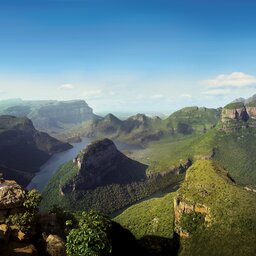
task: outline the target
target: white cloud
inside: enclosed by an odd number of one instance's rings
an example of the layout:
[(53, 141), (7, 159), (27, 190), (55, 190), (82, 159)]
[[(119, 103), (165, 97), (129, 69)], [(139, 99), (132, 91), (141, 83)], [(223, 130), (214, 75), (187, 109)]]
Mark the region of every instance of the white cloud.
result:
[(193, 97), (189, 94), (180, 94), (180, 97), (187, 98), (191, 98)]
[(256, 77), (252, 75), (246, 74), (242, 72), (234, 72), (230, 74), (222, 74), (212, 79), (202, 81), (203, 84), (209, 87), (216, 87), (214, 88), (223, 87), (234, 87), (238, 88), (245, 87), (252, 85), (256, 85)]
[(72, 84), (64, 84), (60, 86), (59, 85), (59, 89), (65, 89), (69, 90), (74, 89), (74, 85)]
[(154, 99), (163, 99), (164, 97), (164, 95), (160, 94), (154, 94), (156, 95), (152, 95), (151, 98)]
[(215, 96), (226, 95), (230, 93), (230, 90), (224, 89), (210, 89), (212, 90), (208, 90), (201, 93), (204, 95)]

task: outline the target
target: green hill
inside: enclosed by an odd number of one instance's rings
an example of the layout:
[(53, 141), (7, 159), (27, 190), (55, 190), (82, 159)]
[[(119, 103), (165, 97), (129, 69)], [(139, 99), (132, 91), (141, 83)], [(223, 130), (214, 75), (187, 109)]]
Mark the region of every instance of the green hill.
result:
[(211, 109), (203, 107), (199, 108), (200, 107), (187, 107), (177, 111), (168, 117), (166, 121), (167, 121), (167, 126), (172, 128), (179, 133), (184, 134), (190, 134), (194, 132), (203, 132), (207, 130), (208, 130), (216, 125), (220, 118), (220, 111), (216, 109)]
[(220, 111), (215, 109), (193, 107), (189, 107), (180, 110), (163, 120), (158, 117), (151, 118), (143, 114), (138, 114), (130, 117), (125, 120), (121, 120), (111, 114), (109, 114), (103, 118), (82, 124), (76, 127), (67, 133), (60, 135), (60, 138), (71, 137), (74, 135), (85, 136), (97, 138), (108, 138), (123, 141), (129, 143), (133, 143), (146, 145), (153, 141), (158, 141), (163, 139), (167, 139), (176, 135), (188, 135), (192, 134), (203, 133), (212, 128), (216, 125), (220, 118)]
[[(196, 162), (187, 172), (185, 181), (177, 192), (179, 202), (175, 209), (176, 223), (184, 230), (189, 232), (189, 238), (182, 239), (182, 250), (180, 255), (255, 255), (256, 247), (255, 241), (256, 237), (256, 218), (255, 214), (256, 206), (256, 193), (246, 191), (243, 187), (238, 186), (230, 180), (229, 176), (226, 171), (215, 164), (211, 161), (207, 160), (202, 160)], [(200, 218), (200, 214), (203, 221), (199, 222), (195, 227), (196, 218)], [(180, 216), (177, 214), (179, 212)]]
[[(255, 240), (256, 238), (256, 218), (255, 214), (256, 206), (256, 193), (246, 191), (244, 188), (237, 185), (231, 180), (227, 172), (212, 161), (208, 160), (198, 160), (194, 165), (189, 168), (186, 174), (186, 178), (176, 193), (171, 193), (161, 198), (156, 198), (148, 200), (132, 206), (114, 219), (125, 227), (130, 229), (136, 237), (155, 234), (161, 237), (171, 238), (175, 229), (182, 234), (188, 233), (190, 237), (180, 237), (181, 246), (179, 255), (183, 256), (188, 255), (254, 255), (256, 248)], [(173, 207), (173, 198), (175, 198), (175, 204)]]

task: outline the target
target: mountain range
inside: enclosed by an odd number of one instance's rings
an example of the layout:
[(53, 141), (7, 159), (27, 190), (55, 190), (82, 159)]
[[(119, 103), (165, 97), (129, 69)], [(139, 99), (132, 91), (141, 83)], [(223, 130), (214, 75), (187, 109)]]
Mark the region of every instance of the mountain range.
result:
[[(166, 251), (176, 238), (175, 247), (180, 249), (173, 255), (254, 255), (255, 249), (256, 211), (256, 174), (255, 170), (256, 160), (254, 155), (256, 142), (256, 95), (246, 100), (240, 98), (228, 104), (222, 108), (214, 109), (191, 107), (184, 108), (172, 114), (166, 119), (138, 114), (123, 120), (111, 114), (104, 117), (93, 116), (90, 120), (84, 121), (80, 114), (71, 119), (72, 113), (67, 111), (66, 120), (58, 110), (48, 118), (62, 125), (61, 129), (53, 129), (56, 137), (63, 139), (86, 136), (92, 138), (93, 142), (79, 153), (74, 159), (61, 166), (51, 178), (44, 191), (40, 210), (51, 210), (56, 204), (65, 211), (78, 211), (94, 209), (105, 214), (132, 232), (136, 239), (149, 248), (153, 255), (168, 255)], [(36, 169), (54, 153), (69, 149), (71, 146), (35, 129), (31, 120), (26, 117), (18, 117), (3, 115), (0, 119), (0, 164), (5, 176), (13, 178), (24, 184), (30, 180)], [(52, 103), (41, 108), (47, 112), (37, 110), (38, 118), (43, 120), (50, 109), (57, 109), (67, 105), (72, 109), (74, 102), (64, 103)], [(133, 150), (119, 151), (112, 140), (138, 144), (143, 147)], [(10, 108), (5, 105), (5, 110)]]

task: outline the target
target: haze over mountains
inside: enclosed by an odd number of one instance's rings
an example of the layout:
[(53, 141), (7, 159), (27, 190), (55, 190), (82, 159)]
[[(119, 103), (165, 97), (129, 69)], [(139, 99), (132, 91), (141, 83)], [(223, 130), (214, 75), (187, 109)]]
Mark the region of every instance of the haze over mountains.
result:
[[(233, 255), (233, 249), (237, 244), (240, 249), (236, 251), (236, 255), (251, 255), (255, 248), (255, 213), (256, 160), (254, 155), (256, 142), (256, 96), (247, 99), (239, 99), (217, 109), (211, 109), (203, 107), (187, 107), (175, 112), (165, 119), (138, 114), (123, 120), (111, 114), (101, 117), (94, 115), (92, 109), (83, 101), (71, 101), (67, 102), (47, 101), (24, 102), (22, 101), (0, 102), (1, 112), (9, 115), (0, 115), (0, 166), (5, 178), (15, 179), (24, 186), (28, 183), (40, 166), (54, 153), (72, 148), (70, 144), (55, 139), (60, 138), (65, 141), (72, 137), (89, 137), (94, 141), (77, 155), (73, 160), (62, 165), (50, 179), (43, 193), (43, 198), (40, 208), (45, 211), (49, 211), (56, 205), (68, 211), (77, 211), (93, 209), (112, 216), (116, 216), (114, 220), (132, 231), (138, 240), (148, 235), (158, 237), (149, 243), (142, 242), (155, 255), (166, 255), (164, 251), (173, 250), (179, 255), (216, 255), (216, 247), (221, 255)], [(119, 151), (112, 140), (139, 145), (137, 149)], [(40, 130), (47, 130), (57, 138), (35, 129), (32, 122), (36, 122)], [(228, 234), (228, 238), (223, 239), (222, 234)], [(173, 241), (178, 234), (178, 243)], [(180, 243), (182, 250), (178, 253)]]
[(23, 117), (25, 116), (32, 120), (33, 123), (36, 128), (42, 131), (45, 131), (49, 133), (61, 132), (63, 130), (68, 127), (68, 128), (85, 121), (98, 118), (93, 112), (92, 110), (84, 100), (80, 100), (62, 101), (52, 100), (24, 101), (20, 99), (16, 99), (12, 100), (6, 100), (0, 102), (0, 114), (17, 116), (18, 117)]

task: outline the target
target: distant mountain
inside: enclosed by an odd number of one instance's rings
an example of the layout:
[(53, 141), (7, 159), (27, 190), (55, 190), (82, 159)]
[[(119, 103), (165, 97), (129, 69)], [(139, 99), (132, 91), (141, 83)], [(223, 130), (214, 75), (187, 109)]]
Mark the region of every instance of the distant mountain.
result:
[(4, 177), (11, 179), (16, 179), (20, 184), (26, 185), (38, 169), (52, 154), (66, 150), (73, 147), (67, 143), (63, 143), (54, 138), (50, 137), (47, 133), (37, 131), (29, 119), (25, 117), (20, 117), (20, 118), (12, 116), (2, 115), (0, 118), (0, 172), (4, 172)]
[(173, 128), (175, 132), (177, 132), (183, 134), (190, 134), (196, 132), (204, 132), (212, 128), (217, 124), (220, 119), (220, 109), (213, 109), (202, 107), (200, 108), (196, 106), (194, 107), (187, 107), (182, 109), (175, 112), (167, 118), (167, 126)]
[(19, 99), (15, 100), (8, 100), (0, 102), (0, 113), (7, 115), (11, 115), (19, 117), (23, 117), (25, 116), (31, 119), (34, 125), (37, 129), (51, 133), (64, 131), (65, 129), (86, 121), (99, 118), (93, 112), (92, 110), (84, 100), (60, 101), (51, 100), (45, 101), (23, 101)]
[(202, 133), (214, 127), (218, 122), (220, 118), (220, 110), (194, 107), (189, 107), (180, 110), (174, 113), (167, 118), (163, 120), (157, 116), (155, 117), (149, 117), (143, 114), (138, 114), (130, 117), (125, 120), (121, 120), (112, 114), (108, 114), (104, 118), (90, 121), (91, 122), (73, 129), (67, 136), (72, 136), (72, 133), (76, 135), (78, 134), (89, 137), (100, 138), (106, 137), (130, 143), (145, 144), (152, 141), (157, 141), (161, 139), (171, 137), (178, 134), (185, 135), (196, 133)]

